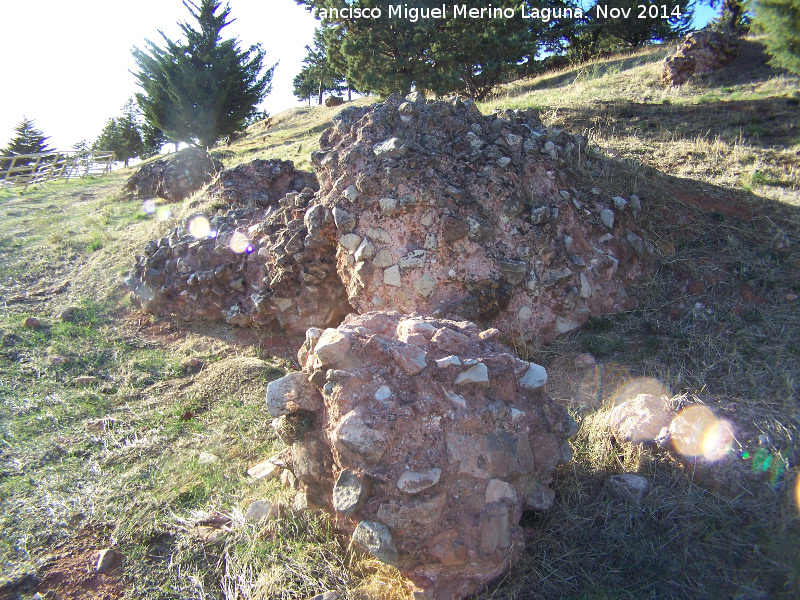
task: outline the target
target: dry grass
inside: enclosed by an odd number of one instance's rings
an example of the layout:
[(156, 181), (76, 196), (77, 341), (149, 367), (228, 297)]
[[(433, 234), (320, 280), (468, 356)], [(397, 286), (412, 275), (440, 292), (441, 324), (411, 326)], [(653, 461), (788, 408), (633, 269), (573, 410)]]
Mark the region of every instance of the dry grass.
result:
[[(274, 158), (292, 161), (297, 169), (307, 171), (314, 171), (310, 161), (310, 153), (318, 148), (317, 140), (323, 131), (330, 126), (332, 117), (345, 107), (305, 106), (284, 111), (248, 128), (246, 135), (227, 148), (214, 151), (223, 160), (228, 168), (256, 159)], [(362, 106), (378, 101), (373, 97), (366, 97), (352, 101), (344, 106)]]
[(546, 124), (589, 136), (590, 145), (598, 146), (610, 157), (636, 161), (664, 172), (721, 186), (755, 191), (762, 195), (775, 195), (796, 205), (800, 203), (800, 161), (797, 154), (800, 144), (797, 91), (800, 86), (800, 77), (768, 68), (762, 44), (756, 39), (743, 40), (739, 58), (727, 68), (676, 88), (667, 88), (660, 81), (662, 60), (674, 46), (648, 48), (629, 55), (604, 59), (507, 86), (481, 107), (485, 112), (498, 107), (537, 108)]

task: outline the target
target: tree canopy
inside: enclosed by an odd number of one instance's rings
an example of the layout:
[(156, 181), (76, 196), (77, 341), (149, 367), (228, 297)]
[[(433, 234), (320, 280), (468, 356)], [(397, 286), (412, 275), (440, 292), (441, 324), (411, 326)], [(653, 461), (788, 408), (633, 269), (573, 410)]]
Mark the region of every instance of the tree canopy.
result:
[(800, 74), (800, 0), (754, 0), (754, 22), (769, 34), (764, 40), (773, 65), (784, 68), (796, 74)]
[(231, 23), (229, 5), (222, 8), (219, 0), (202, 0), (200, 6), (188, 1), (183, 2), (197, 23), (198, 29), (187, 23), (179, 24), (186, 39), (182, 42), (172, 41), (160, 32), (165, 44), (163, 48), (150, 41), (146, 40), (146, 51), (135, 47), (133, 55), (139, 69), (135, 74), (142, 89), (136, 96), (148, 125), (161, 132), (169, 139), (209, 148), (221, 137), (242, 129), (247, 119), (257, 113), (257, 107), (270, 90), (275, 66), (263, 69), (264, 52), (259, 45), (253, 45), (246, 51), (240, 51), (237, 39), (222, 40), (221, 30)]
[[(605, 52), (640, 46), (651, 42), (676, 39), (691, 30), (693, 0), (678, 0), (670, 6), (643, 5), (637, 0), (620, 0), (612, 6), (630, 11), (628, 18), (603, 17), (596, 8), (605, 4), (598, 2), (582, 12), (571, 0), (494, 0), (489, 6), (484, 0), (465, 0), (457, 5), (447, 3), (445, 14), (435, 12), (443, 6), (440, 0), (424, 0), (402, 5), (392, 0), (294, 0), (313, 12), (322, 22), (320, 37), (308, 64), (316, 64), (316, 56), (324, 56), (335, 72), (342, 74), (355, 89), (385, 96), (394, 92), (406, 93), (414, 88), (439, 94), (459, 93), (477, 100), (483, 99), (499, 84), (533, 72), (544, 51), (568, 54), (575, 59), (585, 59)], [(308, 66), (295, 79), (296, 95), (304, 99), (313, 93), (313, 80)], [(358, 18), (367, 9), (374, 16), (380, 11), (380, 18)], [(478, 11), (479, 19), (468, 16), (469, 10)]]
[[(459, 91), (479, 99), (484, 96), (509, 69), (537, 53), (538, 42), (530, 33), (531, 25), (521, 18), (475, 19), (456, 17), (451, 6), (444, 18), (424, 18), (390, 17), (390, 7), (402, 6), (391, 0), (295, 0), (310, 10), (338, 8), (380, 9), (382, 17), (378, 19), (349, 18), (349, 11), (326, 15), (322, 20), (324, 46), (331, 64), (356, 90), (386, 95), (396, 92), (407, 93), (412, 87), (441, 94)], [(412, 6), (423, 15), (442, 6), (440, 0), (420, 0)], [(491, 4), (496, 8), (519, 9), (519, 2), (514, 0), (497, 0)], [(466, 0), (462, 3), (468, 8), (486, 8), (485, 1)]]

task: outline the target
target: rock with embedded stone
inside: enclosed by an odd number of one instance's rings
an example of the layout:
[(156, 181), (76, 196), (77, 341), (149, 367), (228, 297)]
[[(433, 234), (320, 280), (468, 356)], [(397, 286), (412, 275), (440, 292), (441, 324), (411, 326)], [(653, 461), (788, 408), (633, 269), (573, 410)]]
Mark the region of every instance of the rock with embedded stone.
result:
[(125, 282), (132, 292), (132, 300), (148, 312), (158, 315), (174, 315), (189, 321), (197, 319), (220, 320), (243, 327), (265, 326), (281, 330), (290, 336), (301, 334), (311, 326), (324, 327), (337, 324), (352, 309), (346, 299), (345, 289), (335, 267), (338, 235), (331, 208), (310, 202), (314, 192), (306, 186), (301, 192), (293, 191), (265, 202), (254, 202), (213, 217), (200, 214), (191, 215), (183, 225), (174, 228), (162, 238), (148, 243)]
[(668, 85), (675, 86), (684, 84), (695, 74), (707, 74), (726, 66), (738, 55), (739, 47), (736, 37), (712, 30), (704, 30), (690, 33), (679, 45), (675, 54), (665, 59), (662, 75), (662, 81)]
[(220, 161), (199, 148), (186, 148), (186, 149), (144, 164), (128, 179), (123, 189), (126, 197), (143, 199), (162, 198), (171, 201), (178, 201), (187, 197), (207, 184), (217, 172), (222, 171), (223, 166)]
[[(320, 148), (311, 158), (321, 186), (315, 195), (313, 186), (300, 188), (288, 165), (278, 161), (241, 166), (241, 175), (222, 177), (205, 192), (213, 199), (218, 195), (237, 207), (220, 216), (191, 215), (185, 224), (148, 243), (126, 280), (135, 303), (155, 315), (175, 315), (184, 320), (222, 320), (241, 327), (268, 327), (294, 337), (310, 327), (333, 327), (352, 310), (364, 313), (376, 308), (475, 321), (531, 346), (545, 343), (584, 324), (590, 316), (632, 309), (632, 299), (623, 289), (638, 280), (649, 263), (647, 237), (630, 209), (618, 212), (616, 229), (642, 238), (645, 253), (632, 236), (612, 236), (602, 248), (592, 243), (608, 229), (578, 200), (580, 186), (563, 159), (585, 148), (585, 139), (545, 128), (533, 111), (509, 111), (501, 118), (481, 115), (472, 102), (412, 102), (393, 95), (381, 104), (346, 108), (333, 118), (333, 126), (321, 135)], [(251, 195), (243, 182), (249, 177), (254, 188), (268, 180), (274, 188)], [(565, 294), (565, 290), (583, 290), (581, 274), (592, 284), (592, 294)], [(583, 153), (586, 169), (601, 168), (592, 155)], [(522, 321), (518, 316), (524, 306), (532, 312)]]
[(333, 366), (344, 360), (349, 353), (351, 348), (349, 337), (336, 329), (328, 328), (321, 336), (314, 349), (314, 353), (321, 365), (329, 365)]
[[(581, 326), (591, 316), (632, 308), (631, 298), (615, 293), (638, 279), (647, 265), (646, 257), (630, 254), (622, 238), (601, 249), (590, 242), (609, 230), (580, 203), (573, 203), (580, 185), (562, 167), (562, 158), (586, 142), (561, 132), (553, 137), (533, 113), (518, 111), (501, 120), (481, 115), (472, 103), (432, 102), (415, 105), (413, 117), (399, 109), (409, 101), (394, 95), (381, 105), (347, 108), (321, 137), (317, 171), (321, 188), (316, 201), (331, 210), (342, 205), (342, 191), (355, 184), (361, 195), (346, 209), (359, 217), (352, 232), (374, 246), (375, 258), (337, 251), (337, 267), (352, 307), (361, 314), (377, 308), (476, 321), (532, 343), (547, 343), (565, 331), (555, 325), (558, 317)], [(595, 292), (563, 303), (563, 289), (580, 289), (579, 273), (585, 273)], [(620, 212), (618, 223), (646, 239), (631, 211)], [(564, 274), (542, 286), (534, 283), (546, 271)], [(525, 305), (532, 312), (522, 324), (517, 315)], [(568, 253), (557, 252), (565, 239), (574, 240)], [(364, 274), (361, 262), (371, 262), (376, 271)]]
[(545, 368), (534, 363), (528, 363), (530, 365), (519, 382), (521, 388), (532, 391), (536, 391), (544, 389), (547, 381), (547, 372)]
[(340, 454), (347, 454), (348, 451), (370, 463), (378, 463), (388, 447), (383, 433), (368, 426), (364, 421), (365, 411), (359, 407), (347, 413), (337, 425), (332, 434), (334, 445)]
[(206, 189), (204, 193), (212, 199), (228, 203), (233, 207), (243, 208), (258, 207), (263, 209), (278, 206), (280, 200), (288, 194), (300, 192), (307, 187), (315, 189), (317, 186), (316, 179), (313, 174), (296, 170), (292, 161), (273, 159), (257, 159), (247, 163), (242, 163), (233, 168), (222, 170)]
[(352, 533), (352, 540), (356, 545), (361, 547), (368, 551), (374, 556), (383, 562), (391, 565), (397, 561), (397, 550), (391, 535), (388, 529), (383, 523), (368, 521), (361, 521)]
[(321, 408), (321, 399), (315, 386), (308, 381), (308, 377), (301, 372), (293, 372), (268, 384), (266, 397), (268, 412), (275, 418), (302, 410), (313, 411)]
[(340, 474), (333, 488), (332, 497), (333, 507), (336, 512), (345, 515), (352, 515), (361, 505), (366, 497), (366, 493), (364, 485), (358, 477), (347, 470), (343, 470)]
[[(571, 458), (567, 437), (575, 432), (575, 424), (563, 408), (545, 395), (544, 369), (519, 359), (500, 342), (497, 328), (482, 329), (469, 322), (387, 312), (349, 315), (333, 334), (311, 330), (298, 358), (324, 404), (306, 420), (313, 427), (303, 433), (303, 442), (292, 442), (292, 469), (303, 497), (336, 514), (338, 523), (358, 545), (418, 582), (420, 565), (424, 565), (424, 579), (433, 599), (444, 600), (472, 594), (503, 573), (522, 547), (521, 511), (547, 509), (553, 503), (552, 477), (556, 466)], [(347, 352), (340, 355), (335, 366), (321, 366), (330, 359), (318, 356), (325, 339), (348, 339)]]
[(478, 384), (489, 383), (488, 370), (485, 364), (479, 363), (459, 374), (455, 380), (454, 385), (459, 386), (474, 384)]
[(667, 401), (651, 394), (639, 394), (639, 395), (616, 406), (608, 415), (609, 426), (615, 438), (620, 441), (635, 443), (643, 443), (652, 444), (659, 436), (664, 427), (669, 427), (676, 414)]
[(422, 472), (405, 471), (400, 477), (397, 482), (397, 487), (403, 492), (411, 495), (416, 494), (434, 486), (438, 483), (441, 477), (442, 470), (438, 467)]

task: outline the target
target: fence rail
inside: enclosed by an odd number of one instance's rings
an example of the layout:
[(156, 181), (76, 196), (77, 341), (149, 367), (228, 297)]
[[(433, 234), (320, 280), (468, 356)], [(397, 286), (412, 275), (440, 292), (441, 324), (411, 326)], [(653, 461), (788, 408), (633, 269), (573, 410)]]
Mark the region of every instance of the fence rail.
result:
[(87, 154), (81, 154), (74, 152), (57, 152), (0, 156), (0, 189), (7, 187), (24, 186), (26, 191), (29, 186), (60, 179), (69, 179), (76, 176), (82, 177), (91, 174), (103, 174), (109, 171), (114, 160), (114, 152), (104, 151), (92, 151)]

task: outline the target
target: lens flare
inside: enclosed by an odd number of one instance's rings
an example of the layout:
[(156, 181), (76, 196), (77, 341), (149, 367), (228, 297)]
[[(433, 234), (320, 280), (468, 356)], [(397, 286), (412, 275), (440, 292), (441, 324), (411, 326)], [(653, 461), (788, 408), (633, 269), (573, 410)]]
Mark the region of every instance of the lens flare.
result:
[(795, 500), (799, 511), (800, 511), (800, 476), (796, 476), (795, 495)]
[(617, 405), (627, 401), (633, 399), (642, 394), (646, 394), (654, 396), (658, 398), (666, 397), (668, 398), (672, 396), (670, 389), (664, 384), (656, 379), (644, 377), (640, 377), (626, 382), (619, 386), (614, 393), (612, 399), (612, 405)]
[(686, 408), (673, 420), (670, 429), (673, 445), (676, 451), (685, 456), (702, 457), (709, 461), (716, 461), (724, 457), (731, 449), (733, 442), (733, 427), (730, 422), (718, 419), (710, 409), (701, 405), (694, 405)]
[(252, 246), (248, 237), (243, 233), (236, 231), (231, 237), (229, 243), (230, 249), (234, 252), (240, 254), (248, 251), (248, 246), (252, 252)]
[(197, 215), (190, 218), (187, 224), (187, 227), (191, 235), (197, 239), (210, 237), (209, 236), (211, 229), (209, 220), (204, 215)]
[(142, 202), (142, 210), (147, 214), (153, 214), (156, 209), (155, 201), (149, 199)]
[(165, 221), (170, 218), (171, 212), (169, 208), (165, 207), (160, 207), (156, 209), (156, 217), (160, 220)]

